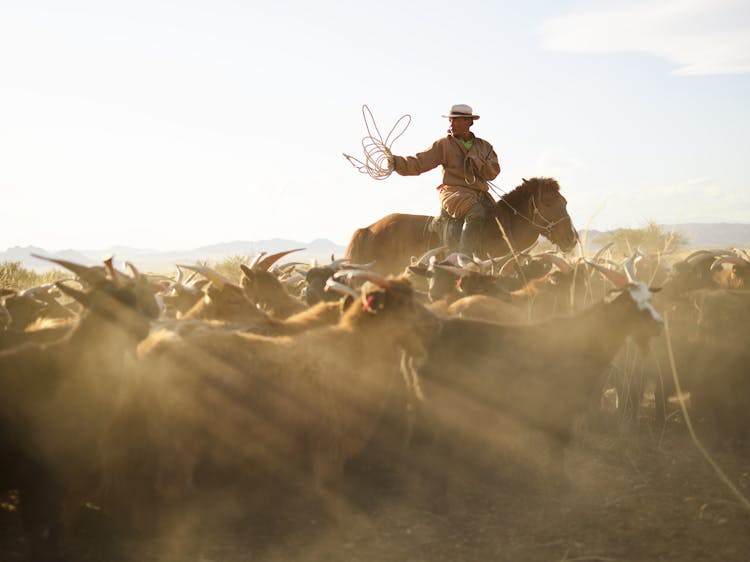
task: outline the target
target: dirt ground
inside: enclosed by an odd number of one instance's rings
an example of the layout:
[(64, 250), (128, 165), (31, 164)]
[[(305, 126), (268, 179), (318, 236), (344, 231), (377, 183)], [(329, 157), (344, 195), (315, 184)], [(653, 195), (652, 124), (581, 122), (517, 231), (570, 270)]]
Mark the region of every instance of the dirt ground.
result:
[[(68, 561), (148, 562), (185, 560), (201, 562), (276, 561), (451, 561), (604, 561), (608, 562), (701, 561), (750, 561), (750, 514), (730, 492), (694, 446), (678, 417), (656, 432), (646, 419), (637, 430), (610, 423), (608, 429), (581, 429), (566, 455), (567, 488), (550, 487), (542, 472), (511, 460), (493, 472), (454, 482), (447, 501), (439, 508), (405, 490), (402, 477), (364, 462), (350, 467), (347, 488), (351, 502), (344, 529), (332, 525), (319, 501), (292, 494), (267, 517), (261, 506), (251, 507), (233, 491), (234, 508), (195, 510), (164, 536), (127, 536), (113, 531), (104, 513), (90, 509), (65, 547)], [(21, 531), (19, 514), (5, 507), (0, 513), (0, 561), (24, 560), (28, 548)], [(750, 495), (750, 454), (713, 450), (713, 458), (745, 495)]]

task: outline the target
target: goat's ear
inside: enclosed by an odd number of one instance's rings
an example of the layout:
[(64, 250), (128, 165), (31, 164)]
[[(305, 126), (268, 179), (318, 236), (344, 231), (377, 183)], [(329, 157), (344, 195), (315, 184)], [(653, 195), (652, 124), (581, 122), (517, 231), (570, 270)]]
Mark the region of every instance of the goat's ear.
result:
[(245, 277), (249, 279), (254, 279), (255, 275), (254, 271), (249, 267), (244, 264), (240, 264), (240, 267)]
[(657, 293), (661, 291), (662, 289), (662, 287), (649, 287), (649, 291), (652, 293)]
[(2, 297), (16, 294), (17, 292), (18, 291), (12, 289), (0, 288), (0, 297)]
[(55, 283), (55, 285), (62, 293), (72, 298), (79, 303), (88, 309), (91, 299), (89, 294), (67, 286), (60, 282)]

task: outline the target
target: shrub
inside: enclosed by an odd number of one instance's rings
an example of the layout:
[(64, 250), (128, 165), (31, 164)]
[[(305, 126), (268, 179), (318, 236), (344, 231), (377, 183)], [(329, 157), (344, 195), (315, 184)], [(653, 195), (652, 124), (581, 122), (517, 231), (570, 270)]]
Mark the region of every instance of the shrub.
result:
[(614, 242), (613, 253), (616, 255), (632, 255), (638, 248), (645, 253), (664, 253), (678, 250), (687, 245), (688, 241), (685, 236), (675, 231), (665, 231), (653, 221), (648, 221), (644, 228), (636, 229), (623, 228), (607, 232), (597, 237), (593, 242), (602, 245)]
[(71, 277), (70, 274), (62, 270), (53, 269), (40, 273), (27, 269), (22, 266), (20, 261), (6, 261), (0, 263), (0, 287), (10, 289), (21, 290)]

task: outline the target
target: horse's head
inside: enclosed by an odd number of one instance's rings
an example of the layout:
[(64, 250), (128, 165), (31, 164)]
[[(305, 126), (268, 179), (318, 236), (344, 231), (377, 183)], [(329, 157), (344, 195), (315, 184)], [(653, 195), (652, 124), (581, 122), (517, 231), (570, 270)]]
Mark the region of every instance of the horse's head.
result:
[(530, 199), (529, 206), (531, 222), (541, 230), (541, 234), (555, 244), (564, 252), (568, 252), (574, 248), (578, 240), (578, 236), (567, 210), (567, 201), (560, 193), (559, 183), (551, 178), (533, 178), (525, 181), (522, 187), (529, 190)]

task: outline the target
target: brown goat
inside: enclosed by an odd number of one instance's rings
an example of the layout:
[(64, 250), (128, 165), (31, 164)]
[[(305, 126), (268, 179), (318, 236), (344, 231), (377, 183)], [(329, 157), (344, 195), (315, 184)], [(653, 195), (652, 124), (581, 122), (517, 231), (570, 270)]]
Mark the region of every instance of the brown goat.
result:
[[(142, 475), (142, 489), (157, 488), (164, 497), (182, 497), (192, 488), (195, 470), (199, 463), (238, 468), (248, 462), (283, 479), (298, 480), (295, 467), (302, 465), (302, 474), (311, 474), (317, 492), (338, 505), (333, 489), (341, 478), (345, 461), (363, 449), (377, 427), (387, 401), (397, 381), (399, 365), (404, 351), (415, 357), (424, 355), (425, 340), (437, 330), (437, 319), (416, 301), (410, 283), (396, 279), (381, 282), (383, 286), (365, 285), (360, 297), (351, 304), (337, 325), (310, 330), (292, 337), (270, 337), (227, 331), (215, 331), (180, 337), (172, 333), (154, 333), (140, 348), (141, 364), (129, 400), (122, 405), (122, 417), (131, 420), (134, 409), (146, 415), (148, 428), (144, 431), (151, 441), (158, 462), (153, 472)], [(116, 450), (105, 451), (103, 457), (113, 475), (111, 488), (115, 493), (124, 480), (137, 483), (136, 475), (129, 468), (140, 451), (121, 452), (116, 449), (124, 442), (113, 437), (106, 442)], [(132, 428), (126, 422), (120, 425), (127, 441), (131, 436)], [(116, 476), (118, 469), (126, 471), (121, 481)]]

